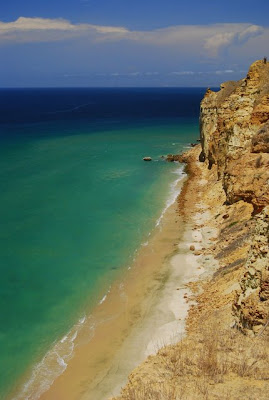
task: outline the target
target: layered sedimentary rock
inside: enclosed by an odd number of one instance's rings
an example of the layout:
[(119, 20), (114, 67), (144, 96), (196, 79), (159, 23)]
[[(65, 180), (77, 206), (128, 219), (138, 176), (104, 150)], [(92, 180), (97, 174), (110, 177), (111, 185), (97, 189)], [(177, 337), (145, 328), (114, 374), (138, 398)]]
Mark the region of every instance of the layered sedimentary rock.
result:
[(262, 212), (255, 217), (256, 223), (253, 235), (251, 239), (251, 246), (245, 266), (245, 271), (240, 283), (241, 291), (238, 292), (236, 300), (234, 304), (234, 312), (238, 319), (237, 324), (243, 332), (252, 331), (255, 333), (260, 332), (268, 322), (269, 312), (269, 206), (266, 206)]
[[(243, 398), (267, 400), (269, 384), (268, 368), (269, 314), (269, 164), (269, 65), (259, 60), (252, 65), (246, 78), (238, 82), (223, 83), (219, 92), (207, 91), (201, 105), (200, 121), (202, 149), (195, 147), (182, 156), (168, 155), (167, 161), (186, 162), (189, 176), (179, 197), (179, 212), (186, 224), (193, 224), (192, 231), (199, 230), (196, 242), (190, 244), (187, 251), (197, 258), (198, 270), (203, 271), (199, 278), (187, 284), (192, 294), (185, 297), (186, 302), (195, 301), (190, 306), (186, 325), (187, 335), (180, 343), (164, 347), (155, 356), (151, 356), (130, 375), (128, 384), (123, 390), (118, 400), (180, 398), (195, 400), (203, 398), (214, 399), (239, 399)], [(203, 163), (196, 162), (198, 157)]]
[(252, 204), (255, 225), (254, 232), (251, 238), (251, 247), (244, 267), (244, 271), (233, 309), (238, 327), (245, 332), (260, 332), (267, 323), (269, 316), (269, 209), (269, 73), (269, 64), (261, 60), (252, 64), (246, 77), (238, 82), (227, 82), (221, 85), (220, 91), (214, 92), (208, 89), (201, 103), (200, 122), (200, 129), (202, 149), (199, 160), (207, 163), (209, 169), (215, 170), (226, 194), (226, 204), (232, 204), (240, 200)]
[(243, 200), (252, 204), (255, 212), (261, 211), (269, 202), (269, 91), (269, 64), (262, 61), (257, 61), (252, 64), (246, 77), (238, 82), (229, 81), (221, 85), (221, 90), (217, 92), (208, 89), (201, 104), (200, 121), (200, 129), (202, 149), (200, 156), (200, 161), (207, 161), (209, 169), (215, 164), (218, 178), (223, 181), (223, 185), (227, 198), (227, 203), (231, 204), (239, 200)]

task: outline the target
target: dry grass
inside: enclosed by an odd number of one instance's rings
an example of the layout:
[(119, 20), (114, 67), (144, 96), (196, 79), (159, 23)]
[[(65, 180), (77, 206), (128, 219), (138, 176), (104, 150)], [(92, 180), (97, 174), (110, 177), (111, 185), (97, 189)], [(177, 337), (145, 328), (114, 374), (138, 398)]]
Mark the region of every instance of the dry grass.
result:
[(188, 338), (173, 346), (167, 346), (159, 351), (157, 355), (146, 362), (141, 370), (131, 375), (129, 385), (124, 389), (118, 400), (195, 400), (202, 399), (206, 400), (217, 399), (267, 399), (269, 388), (269, 336), (267, 330), (260, 338), (248, 338), (235, 329), (220, 330), (216, 325), (209, 327), (205, 326), (197, 335)]

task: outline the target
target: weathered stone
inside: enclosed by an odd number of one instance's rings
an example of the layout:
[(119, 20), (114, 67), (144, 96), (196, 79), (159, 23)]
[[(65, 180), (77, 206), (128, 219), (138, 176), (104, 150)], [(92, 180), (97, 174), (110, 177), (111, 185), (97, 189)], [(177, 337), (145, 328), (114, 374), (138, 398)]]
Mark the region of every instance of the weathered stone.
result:
[(252, 146), (251, 151), (255, 153), (269, 153), (269, 121), (267, 121), (259, 131), (253, 136), (252, 141)]
[(260, 60), (252, 64), (246, 78), (236, 82), (227, 82), (221, 85), (221, 90), (217, 92), (208, 89), (201, 103), (200, 124), (200, 134), (202, 149), (199, 159), (202, 162), (206, 161), (209, 169), (214, 169), (219, 180), (223, 180), (223, 186), (227, 196), (227, 203), (231, 204), (240, 200), (246, 201), (254, 205), (255, 212), (261, 211), (269, 201), (269, 83), (269, 64)]
[(261, 329), (255, 328), (258, 326), (262, 327), (267, 323), (269, 316), (269, 253), (264, 251), (265, 248), (269, 249), (269, 206), (266, 206), (263, 211), (255, 217), (256, 221), (255, 231), (251, 240), (251, 246), (245, 266), (245, 271), (240, 283), (241, 289), (237, 294), (237, 297), (233, 306), (234, 313), (237, 318), (237, 326), (247, 334), (252, 329), (256, 334)]
[(178, 162), (185, 162), (184, 157), (184, 155), (176, 154), (177, 155), (169, 154), (166, 157), (166, 161), (171, 162), (177, 161)]
[(205, 162), (206, 158), (205, 153), (202, 151), (199, 156), (199, 161), (201, 162)]

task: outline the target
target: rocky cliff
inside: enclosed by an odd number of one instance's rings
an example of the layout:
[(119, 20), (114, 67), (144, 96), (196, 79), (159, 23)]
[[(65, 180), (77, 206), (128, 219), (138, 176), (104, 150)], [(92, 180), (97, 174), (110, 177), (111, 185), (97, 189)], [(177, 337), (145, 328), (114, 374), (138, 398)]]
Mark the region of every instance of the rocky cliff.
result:
[(269, 95), (269, 64), (262, 61), (257, 61), (252, 64), (246, 77), (238, 82), (229, 81), (221, 85), (221, 90), (217, 92), (208, 89), (201, 104), (200, 117), (200, 127), (202, 150), (199, 161), (205, 161), (210, 169), (215, 165), (218, 179), (222, 180), (228, 204), (243, 200), (252, 204), (255, 213), (261, 211), (269, 202)]
[(269, 64), (257, 60), (250, 68), (247, 77), (237, 82), (225, 82), (218, 92), (207, 91), (201, 103), (200, 122), (201, 145), (196, 146), (182, 156), (169, 155), (167, 161), (187, 162), (188, 178), (178, 199), (178, 212), (187, 228), (191, 230), (193, 243), (189, 247), (187, 269), (195, 256), (197, 261), (198, 278), (184, 285), (186, 303), (190, 303), (186, 326), (186, 336), (179, 343), (161, 348), (156, 355), (150, 357), (140, 366), (130, 374), (128, 383), (116, 400), (175, 399), (197, 400), (236, 399), (268, 399), (269, 383), (269, 214)]
[[(268, 324), (269, 304), (269, 270), (268, 249), (269, 207), (264, 207), (262, 211), (253, 216), (253, 204), (241, 200), (227, 205), (222, 179), (218, 179), (217, 165), (212, 165), (210, 171), (205, 164), (197, 161), (201, 147), (197, 146), (184, 154), (189, 178), (186, 182), (178, 200), (178, 211), (192, 233), (192, 245), (183, 251), (188, 255), (187, 269), (193, 261), (197, 262), (198, 277), (182, 286), (186, 292), (185, 300), (190, 306), (186, 323), (186, 335), (179, 343), (161, 348), (156, 355), (149, 357), (129, 375), (128, 384), (122, 390), (120, 396), (112, 400), (139, 400), (152, 399), (157, 400), (170, 399), (199, 400), (203, 399), (212, 400), (222, 399), (267, 400), (269, 391), (269, 328)], [(176, 292), (181, 288), (182, 281), (175, 281), (175, 286), (169, 289)]]
[(265, 328), (268, 323), (269, 313), (269, 230), (269, 208), (267, 205), (261, 213), (256, 215), (255, 228), (251, 240), (251, 245), (245, 266), (244, 273), (240, 282), (241, 290), (237, 292), (236, 300), (234, 303), (234, 313), (237, 317), (237, 324), (243, 332), (259, 333)]
[(200, 161), (205, 162), (221, 182), (226, 195), (226, 204), (230, 205), (242, 200), (253, 205), (253, 221), (255, 225), (250, 240), (251, 244), (245, 264), (239, 290), (236, 297), (233, 307), (237, 325), (244, 332), (259, 333), (267, 323), (269, 316), (269, 252), (268, 248), (269, 240), (269, 103), (269, 64), (261, 60), (252, 64), (246, 77), (238, 82), (227, 82), (221, 85), (220, 91), (214, 92), (208, 89), (201, 103), (200, 118), (200, 130), (202, 149), (199, 157)]

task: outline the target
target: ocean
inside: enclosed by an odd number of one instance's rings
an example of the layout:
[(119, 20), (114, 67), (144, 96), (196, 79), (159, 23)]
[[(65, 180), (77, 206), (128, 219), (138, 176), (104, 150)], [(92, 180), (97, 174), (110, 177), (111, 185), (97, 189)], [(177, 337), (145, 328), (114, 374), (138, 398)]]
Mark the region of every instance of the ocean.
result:
[[(183, 175), (183, 167), (177, 163), (166, 163), (160, 156), (182, 151), (199, 137), (199, 104), (204, 94), (205, 88), (150, 88), (86, 89), (0, 89), (0, 191), (0, 267), (1, 271), (0, 290), (0, 398), (36, 399), (43, 390), (30, 389), (35, 377), (49, 385), (58, 373), (64, 370), (72, 353), (76, 332), (95, 307), (104, 300), (112, 282), (132, 266), (132, 262), (139, 247), (147, 242), (149, 235), (160, 222), (163, 211), (176, 197), (175, 184)], [(54, 353), (58, 371), (46, 370), (45, 360)], [(69, 344), (66, 355), (60, 348), (68, 339)], [(152, 162), (143, 162), (143, 156), (152, 156)]]

